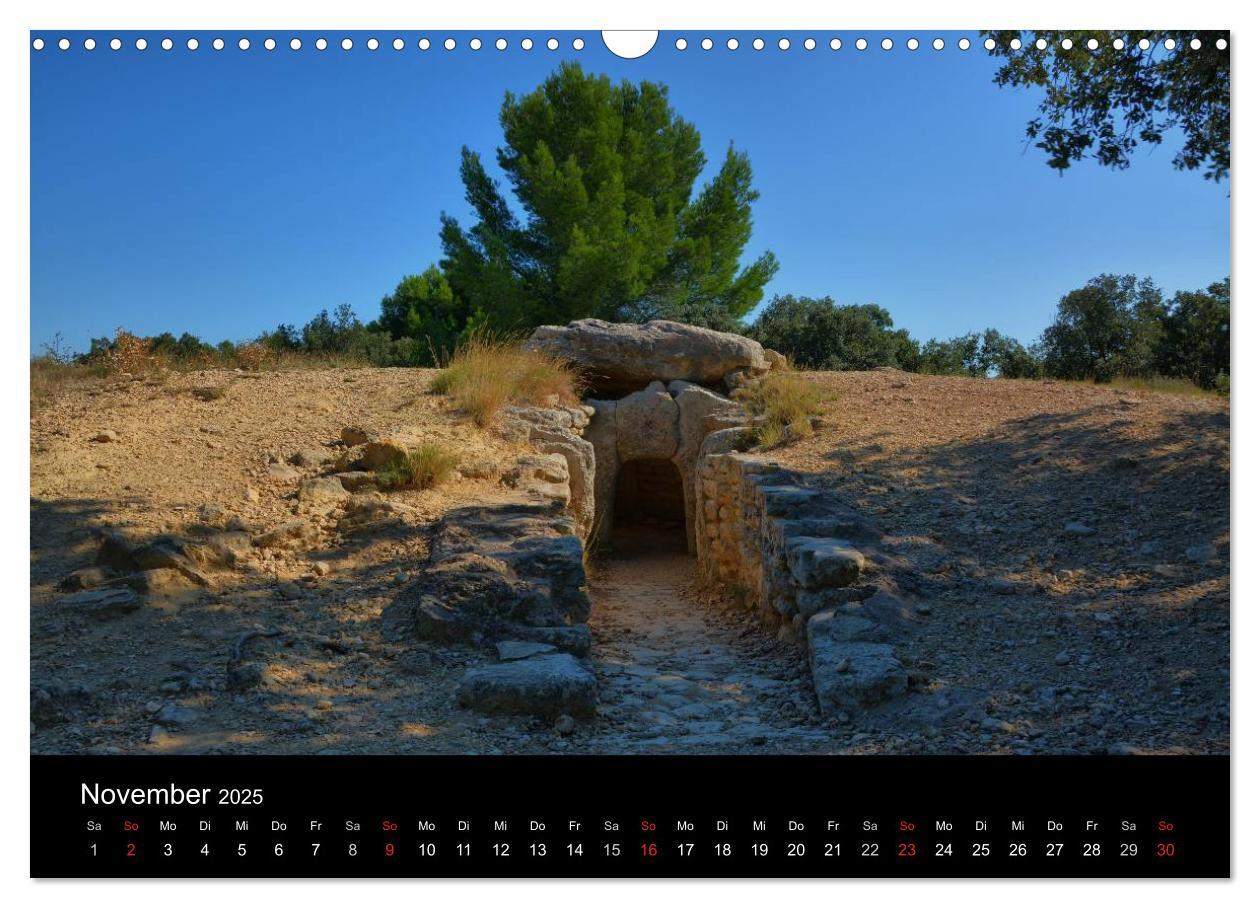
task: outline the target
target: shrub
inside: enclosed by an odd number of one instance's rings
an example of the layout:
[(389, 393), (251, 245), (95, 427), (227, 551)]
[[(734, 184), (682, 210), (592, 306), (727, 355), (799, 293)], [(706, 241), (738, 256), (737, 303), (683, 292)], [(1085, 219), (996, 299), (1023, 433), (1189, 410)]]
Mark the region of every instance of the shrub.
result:
[(377, 481), (380, 489), (429, 489), (439, 485), (448, 479), (458, 464), (459, 456), (438, 443), (426, 443), (377, 470)]
[(236, 349), (236, 357), (241, 369), (254, 371), (259, 370), (273, 352), (263, 343), (255, 342), (239, 345)]
[(475, 335), (458, 349), (446, 367), (432, 380), (430, 387), (433, 392), (451, 396), (459, 408), (466, 413), (481, 427), (489, 425), (503, 408), (509, 404), (543, 406), (557, 403), (575, 405), (580, 402), (580, 376), (575, 366), (567, 361), (541, 351), (525, 350), (516, 339), (499, 339), (483, 332)]
[(819, 415), (824, 397), (822, 391), (799, 372), (788, 370), (769, 372), (757, 385), (753, 386), (744, 401), (745, 408), (757, 421), (754, 431), (757, 442), (764, 447), (773, 447), (809, 435), (813, 430), (812, 417)]

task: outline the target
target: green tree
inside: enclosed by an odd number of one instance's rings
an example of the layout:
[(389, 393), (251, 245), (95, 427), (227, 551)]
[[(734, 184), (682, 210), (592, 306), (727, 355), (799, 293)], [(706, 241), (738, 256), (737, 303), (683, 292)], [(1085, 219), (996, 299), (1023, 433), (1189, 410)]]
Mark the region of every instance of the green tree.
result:
[(1227, 278), (1199, 291), (1180, 291), (1174, 295), (1163, 323), (1164, 330), (1156, 354), (1159, 369), (1163, 374), (1190, 379), (1204, 388), (1221, 387), (1223, 377), (1226, 388), (1230, 371), (1230, 282)]
[[(996, 43), (990, 53), (1004, 61), (994, 78), (998, 85), (1045, 89), (1038, 115), (1027, 124), (1026, 136), (1047, 154), (1049, 166), (1062, 171), (1089, 154), (1105, 166), (1125, 169), (1140, 143), (1159, 144), (1167, 134), (1180, 135), (1185, 141), (1172, 162), (1177, 169), (1202, 169), (1205, 177), (1219, 182), (1230, 171), (1230, 58), (1228, 49), (1218, 51), (1215, 41), (1228, 38), (1228, 32), (1171, 32), (995, 31), (984, 33)], [(1195, 37), (1203, 42), (1195, 51), (1188, 44)], [(1174, 51), (1163, 48), (1166, 40), (1177, 42)], [(1018, 38), (1022, 46), (1012, 50), (1011, 41)], [(1091, 39), (1098, 41), (1097, 50), (1087, 47)], [(1038, 39), (1045, 42), (1044, 50), (1037, 47)]]
[(381, 299), (381, 317), (368, 325), (369, 330), (386, 332), (393, 340), (408, 338), (415, 341), (419, 365), (437, 365), (454, 351), (468, 322), (470, 313), (463, 301), (457, 298), (445, 276), (437, 267), (430, 265), (421, 275), (408, 275), (401, 280), (393, 292)]
[(327, 310), (323, 310), (303, 327), (301, 334), (301, 350), (308, 353), (342, 353), (347, 351), (353, 338), (365, 329), (348, 304), (342, 304), (336, 308), (331, 317)]
[(1140, 345), (1134, 341), (1143, 337), (1144, 322), (1159, 305), (1160, 292), (1148, 278), (1140, 281), (1133, 275), (1120, 276), (1105, 274), (1092, 279), (1083, 287), (1069, 292), (1059, 302), (1054, 322), (1043, 333), (1041, 344), (1044, 350), (1046, 372), (1053, 377), (1068, 379), (1093, 379), (1102, 383), (1122, 374), (1148, 374), (1152, 368), (1151, 353), (1144, 338)]
[(904, 366), (903, 358), (917, 357), (917, 347), (904, 330), (895, 330), (889, 312), (875, 304), (837, 306), (830, 297), (815, 298), (780, 295), (774, 297), (751, 326), (750, 335), (761, 343), (790, 357), (802, 368), (833, 370), (862, 370), (885, 366)]
[(605, 76), (585, 74), (578, 64), (564, 64), (535, 91), (520, 97), (508, 93), (499, 114), (505, 142), (496, 154), (522, 216), (518, 217), (476, 153), (464, 147), (459, 171), (476, 221), (467, 231), (446, 213), (442, 218), (443, 269), (456, 296), (467, 304), (469, 322), (499, 329), (521, 329), (545, 322), (592, 316), (613, 319), (743, 316), (760, 301), (764, 286), (778, 267), (770, 252), (743, 268), (739, 261), (751, 234), (751, 205), (757, 198), (748, 157), (730, 147), (715, 177), (692, 196), (705, 162), (698, 131), (671, 108), (666, 86), (648, 82), (615, 84)]
[(984, 374), (1005, 378), (1036, 378), (1042, 374), (1042, 366), (1040, 358), (1013, 337), (1003, 335), (995, 329), (989, 328), (983, 333), (980, 354), (980, 359), (984, 369)]
[(988, 366), (982, 354), (982, 336), (977, 333), (969, 333), (958, 337), (942, 340), (933, 338), (923, 344), (920, 360), (919, 370), (925, 374), (982, 376), (988, 374)]

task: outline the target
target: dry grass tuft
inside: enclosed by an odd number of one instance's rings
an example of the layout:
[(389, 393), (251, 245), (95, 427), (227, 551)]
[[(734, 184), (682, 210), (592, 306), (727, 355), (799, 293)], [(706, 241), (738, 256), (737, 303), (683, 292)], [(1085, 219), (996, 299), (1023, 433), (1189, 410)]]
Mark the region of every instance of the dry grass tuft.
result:
[(426, 443), (377, 471), (377, 483), (382, 490), (401, 489), (428, 489), (436, 487), (446, 481), (458, 465), (459, 455), (436, 443)]
[(764, 447), (775, 447), (812, 434), (814, 417), (819, 416), (824, 398), (824, 391), (797, 371), (779, 370), (768, 373), (750, 389), (751, 393), (744, 399), (745, 408), (756, 420), (754, 431), (757, 443)]
[(459, 408), (470, 416), (479, 427), (490, 425), (502, 409), (510, 404), (531, 406), (574, 405), (580, 403), (580, 374), (574, 365), (560, 358), (538, 351), (525, 350), (517, 339), (502, 339), (480, 333), (460, 347), (447, 365), (431, 382), (431, 391), (451, 396)]

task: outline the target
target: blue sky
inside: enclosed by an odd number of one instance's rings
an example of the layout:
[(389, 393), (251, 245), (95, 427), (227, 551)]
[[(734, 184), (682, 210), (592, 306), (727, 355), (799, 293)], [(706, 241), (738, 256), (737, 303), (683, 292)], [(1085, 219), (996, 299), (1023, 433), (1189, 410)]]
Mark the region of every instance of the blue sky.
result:
[[(369, 53), (359, 32), (354, 51), (314, 50), (314, 33), (186, 33), (144, 33), (150, 48), (139, 53), (129, 32), (117, 53), (105, 46), (112, 33), (71, 33), (72, 47), (31, 52), (31, 346), (36, 351), (58, 331), (75, 350), (121, 326), (141, 335), (188, 330), (210, 341), (247, 339), (282, 322), (302, 324), (321, 309), (349, 302), (365, 321), (377, 315), (381, 295), (440, 257), (437, 220), (444, 209), (469, 222), (457, 171), (461, 144), (480, 150), (489, 164), (500, 137), (497, 115), (505, 90), (528, 92), (565, 58), (618, 79), (664, 81), (677, 111), (698, 126), (710, 163), (718, 163), (729, 141), (749, 153), (760, 193), (749, 257), (771, 248), (782, 265), (767, 294), (829, 295), (841, 303), (879, 303), (919, 339), (994, 327), (1029, 342), (1045, 327), (1060, 295), (1103, 271), (1149, 275), (1167, 291), (1199, 288), (1229, 273), (1229, 186), (1171, 168), (1177, 137), (1152, 151), (1140, 149), (1128, 171), (1109, 171), (1087, 161), (1058, 176), (1022, 138), (1039, 96), (992, 84), (996, 64), (976, 42), (964, 53), (946, 32), (946, 50), (906, 50), (901, 34), (893, 51), (854, 49), (857, 34), (821, 32), (818, 50), (806, 52), (797, 33), (790, 51), (751, 49), (752, 33), (740, 34), (740, 50), (700, 50), (701, 33), (684, 33), (690, 48), (679, 53), (669, 32), (645, 58), (626, 62), (607, 51), (596, 33), (562, 33), (561, 50), (548, 51), (541, 33), (528, 53), (519, 48), (522, 33), (481, 33), (483, 49), (444, 51), (437, 33), (430, 51), (417, 50), (418, 32), (381, 32), (382, 48)], [(170, 34), (176, 48), (164, 53), (158, 41)], [(228, 40), (222, 52), (209, 47), (216, 34)], [(844, 41), (840, 52), (826, 48), (832, 34)], [(396, 34), (408, 43), (400, 53), (389, 46)], [(95, 51), (81, 48), (87, 34), (98, 38)], [(583, 51), (569, 49), (575, 34), (586, 39)], [(500, 34), (509, 39), (509, 51), (493, 49)], [(183, 46), (191, 34), (201, 41), (195, 53)], [(253, 44), (245, 53), (235, 47), (242, 34)], [(270, 35), (280, 42), (273, 52), (261, 47)], [(288, 50), (295, 34), (305, 47)]]

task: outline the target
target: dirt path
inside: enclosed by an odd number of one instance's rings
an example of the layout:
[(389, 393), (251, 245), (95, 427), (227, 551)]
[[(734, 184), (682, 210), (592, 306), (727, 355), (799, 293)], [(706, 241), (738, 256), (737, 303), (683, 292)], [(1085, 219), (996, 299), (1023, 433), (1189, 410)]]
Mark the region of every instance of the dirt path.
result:
[(608, 752), (655, 750), (742, 751), (762, 747), (773, 750), (816, 745), (828, 735), (819, 725), (801, 656), (794, 646), (778, 642), (764, 626), (729, 605), (701, 596), (694, 587), (695, 561), (684, 553), (651, 545), (651, 538), (621, 540), (618, 558), (598, 563), (591, 572), (593, 659), (604, 705), (601, 732), (584, 744), (592, 749)]

